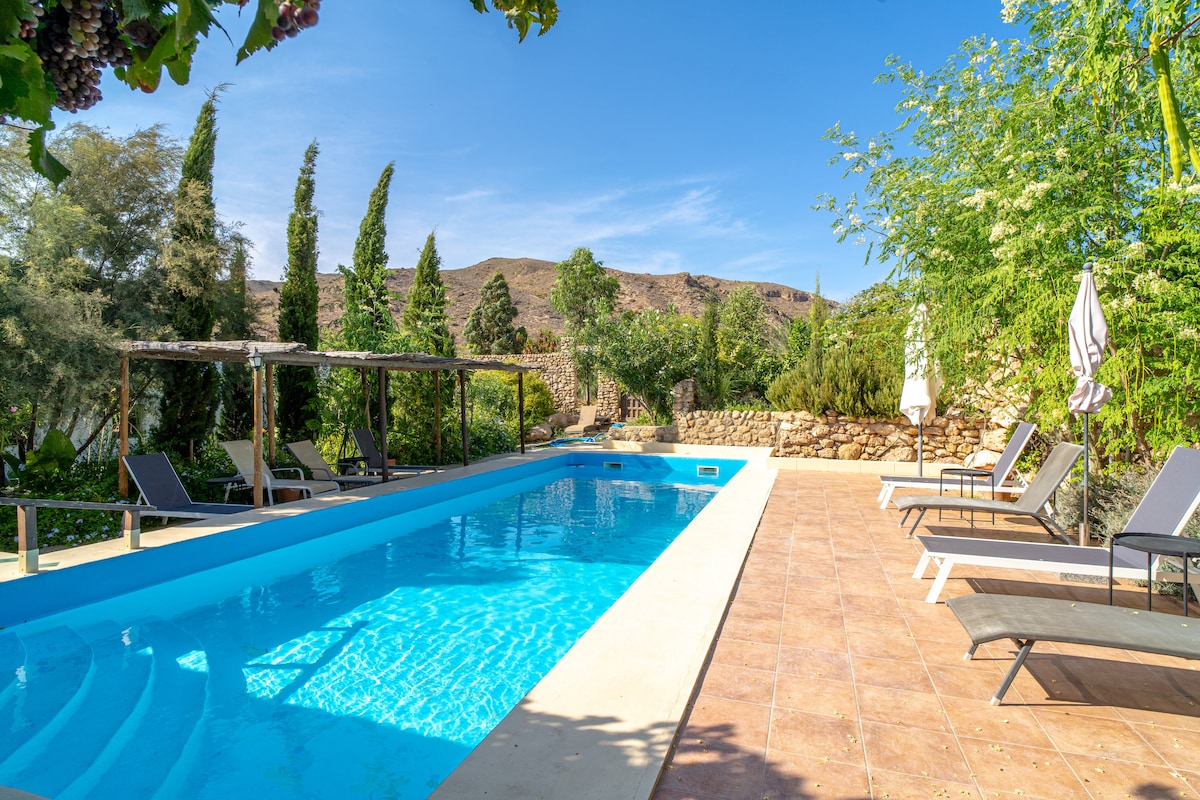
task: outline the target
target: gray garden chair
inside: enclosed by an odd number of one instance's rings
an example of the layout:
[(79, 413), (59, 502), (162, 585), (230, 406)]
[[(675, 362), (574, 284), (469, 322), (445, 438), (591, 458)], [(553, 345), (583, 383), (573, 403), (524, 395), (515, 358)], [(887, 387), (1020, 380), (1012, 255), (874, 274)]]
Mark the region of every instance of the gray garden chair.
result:
[[(939, 536), (919, 536), (924, 552), (912, 577), (922, 579), (931, 563), (939, 568), (925, 601), (936, 604), (954, 566), (964, 565), (1083, 575), (1108, 576), (1110, 565), (1108, 550), (1100, 547)], [(1179, 535), (1200, 503), (1200, 451), (1177, 446), (1124, 527), (1123, 532), (1151, 533)], [(1159, 581), (1180, 581), (1182, 573), (1161, 569), (1173, 560), (1167, 557), (1155, 557), (1148, 566), (1145, 554), (1124, 548), (1117, 544), (1112, 555), (1113, 577), (1122, 579), (1145, 580), (1148, 570)]]
[(201, 519), (237, 513), (254, 509), (251, 505), (216, 503), (197, 503), (192, 501), (167, 456), (163, 452), (134, 456), (124, 456), (123, 460), (144, 502), (154, 506), (156, 510), (141, 512), (146, 515), (170, 518)]
[(964, 511), (1003, 514), (1028, 517), (1038, 522), (1049, 534), (1069, 543), (1069, 538), (1045, 508), (1058, 487), (1066, 478), (1083, 452), (1083, 446), (1064, 442), (1055, 446), (1037, 474), (1017, 501), (1011, 502), (978, 498), (951, 496), (903, 496), (893, 501), (899, 510), (905, 512), (900, 524), (904, 526), (913, 510), (919, 510), (918, 516), (906, 535), (911, 538), (926, 512), (931, 509), (951, 511)]
[[(976, 490), (990, 490), (993, 498), (997, 490), (1001, 489), (1010, 494), (1018, 494), (1024, 491), (1024, 485), (1013, 484), (1008, 480), (1017, 460), (1036, 430), (1036, 424), (1021, 421), (1017, 426), (989, 475), (974, 477), (966, 477), (961, 481), (945, 481), (946, 486), (956, 488), (970, 488), (972, 493)], [(880, 508), (886, 508), (896, 488), (921, 488), (925, 489), (943, 486), (943, 481), (937, 476), (918, 477), (912, 476), (880, 475), (881, 489), (879, 495)]]

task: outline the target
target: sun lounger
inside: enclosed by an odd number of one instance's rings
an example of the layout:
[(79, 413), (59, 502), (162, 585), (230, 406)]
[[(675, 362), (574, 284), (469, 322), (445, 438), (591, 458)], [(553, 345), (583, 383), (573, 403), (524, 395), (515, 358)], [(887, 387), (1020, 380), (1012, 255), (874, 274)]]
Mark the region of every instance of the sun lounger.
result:
[(945, 484), (948, 488), (970, 488), (973, 492), (977, 490), (990, 490), (993, 500), (997, 490), (1001, 489), (1009, 494), (1018, 494), (1024, 491), (1024, 485), (1013, 484), (1009, 478), (1021, 453), (1036, 430), (1036, 425), (1023, 421), (1017, 426), (989, 475), (974, 477), (964, 477), (962, 481), (943, 482), (941, 478), (933, 476), (925, 477), (880, 475), (881, 489), (878, 497), (881, 508), (886, 508), (896, 488), (916, 488), (931, 489)]
[(973, 643), (964, 658), (971, 659), (980, 644), (1003, 639), (1013, 639), (1020, 650), (991, 701), (992, 706), (999, 704), (1035, 644), (1040, 641), (1121, 649), (1189, 659), (1200, 659), (1200, 626), (1189, 625), (1189, 618), (1171, 614), (1065, 600), (1007, 595), (975, 594), (952, 599), (947, 602)]
[(378, 475), (367, 475), (363, 474), (347, 475), (339, 475), (327, 463), (311, 440), (305, 440), (285, 444), (287, 448), (310, 472), (314, 480), (334, 481), (344, 488), (381, 483), (382, 478)]
[(563, 438), (574, 437), (581, 437), (591, 432), (598, 430), (595, 420), (597, 408), (595, 405), (581, 407), (578, 422), (564, 429)]
[[(302, 497), (311, 497), (318, 493), (340, 490), (338, 485), (335, 481), (307, 480), (302, 478), (303, 472), (298, 468), (283, 468), (272, 470), (262, 461), (261, 470), (264, 492), (269, 505), (274, 503), (273, 491), (280, 489), (294, 489), (299, 491)], [(252, 484), (254, 476), (254, 462), (253, 443), (247, 440), (221, 442), (222, 447), (226, 450), (239, 473), (247, 484)], [(300, 477), (293, 479), (279, 478), (279, 473), (295, 472)]]
[[(930, 563), (938, 565), (938, 571), (925, 602), (936, 603), (954, 566), (965, 565), (1084, 575), (1107, 576), (1109, 568), (1109, 550), (1097, 547), (938, 536), (919, 536), (919, 540), (925, 549), (912, 577), (922, 579)], [(1124, 532), (1151, 533), (1179, 535), (1200, 503), (1200, 451), (1177, 446), (1124, 527)], [(1117, 546), (1112, 554), (1114, 578), (1145, 580), (1147, 572), (1146, 554)], [(1157, 580), (1179, 581), (1182, 573), (1165, 571), (1160, 568), (1171, 559), (1157, 558), (1150, 562), (1150, 572)]]
[(237, 513), (254, 509), (249, 505), (213, 503), (196, 503), (192, 501), (167, 456), (163, 452), (134, 456), (124, 456), (123, 460), (143, 501), (155, 507), (155, 511), (143, 511), (145, 515), (187, 519), (201, 519)]
[[(344, 466), (351, 466), (368, 474), (381, 475), (383, 464), (383, 456), (377, 444), (371, 431), (367, 429), (353, 429), (352, 435), (361, 455), (357, 458), (345, 459), (338, 463)], [(389, 477), (407, 477), (428, 472), (439, 471), (443, 468), (427, 465), (388, 465), (388, 471)]]
[(893, 501), (899, 510), (905, 512), (900, 524), (904, 526), (913, 510), (919, 510), (917, 517), (907, 534), (910, 539), (926, 513), (930, 509), (1004, 514), (1028, 517), (1038, 522), (1049, 534), (1069, 543), (1069, 539), (1045, 508), (1057, 488), (1066, 478), (1083, 452), (1082, 446), (1063, 442), (1056, 445), (1037, 474), (1017, 501), (1011, 502), (977, 498), (950, 496), (903, 496)]

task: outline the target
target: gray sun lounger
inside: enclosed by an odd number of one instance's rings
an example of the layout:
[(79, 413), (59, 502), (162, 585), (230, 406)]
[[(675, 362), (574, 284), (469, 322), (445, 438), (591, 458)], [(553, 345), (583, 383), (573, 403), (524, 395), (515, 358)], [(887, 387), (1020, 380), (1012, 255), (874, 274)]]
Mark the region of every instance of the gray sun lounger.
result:
[(329, 481), (337, 482), (343, 489), (350, 487), (379, 484), (382, 480), (381, 476), (360, 474), (348, 475), (340, 475), (330, 467), (311, 440), (304, 440), (285, 444), (286, 448), (309, 470), (314, 480)]
[(1200, 626), (1188, 625), (1195, 620), (1177, 615), (1112, 606), (1045, 598), (1007, 595), (975, 594), (952, 599), (947, 602), (973, 643), (964, 657), (969, 660), (980, 644), (1011, 638), (1019, 648), (1016, 657), (991, 701), (992, 706), (999, 704), (1035, 644), (1040, 641), (1122, 649), (1190, 659), (1200, 659)]
[[(1011, 494), (1018, 494), (1024, 491), (1024, 485), (1011, 484), (1008, 479), (1014, 469), (1016, 461), (1036, 430), (1036, 424), (1021, 421), (1017, 426), (989, 475), (976, 477), (964, 477), (960, 487), (970, 487), (973, 493), (975, 489), (990, 490), (993, 498), (997, 490), (1001, 489)], [(930, 489), (943, 486), (941, 478), (935, 476), (923, 477), (914, 476), (880, 475), (881, 487), (878, 497), (880, 508), (886, 508), (896, 488), (915, 488)], [(954, 487), (959, 488), (959, 483), (955, 482)]]
[[(936, 604), (954, 566), (961, 565), (1098, 576), (1108, 576), (1110, 551), (1100, 547), (939, 536), (919, 536), (924, 551), (913, 575), (917, 579), (923, 578), (930, 564), (937, 564), (938, 571), (925, 601)], [(1200, 450), (1177, 446), (1124, 527), (1123, 532), (1152, 533), (1179, 535), (1200, 503)], [(1182, 573), (1162, 570), (1162, 566), (1174, 559), (1156, 556), (1148, 565), (1146, 554), (1118, 546), (1112, 554), (1114, 578), (1144, 580), (1149, 570), (1156, 580), (1179, 582)]]
[[(353, 429), (352, 434), (361, 457), (342, 460), (341, 465), (355, 465), (369, 474), (378, 474), (382, 472), (383, 462), (383, 456), (377, 444), (371, 431), (367, 429)], [(428, 472), (439, 471), (443, 468), (427, 465), (388, 465), (388, 476), (409, 476)]]
[(203, 519), (242, 512), (254, 509), (251, 505), (213, 503), (196, 503), (192, 501), (167, 456), (163, 452), (134, 456), (124, 456), (123, 460), (143, 500), (157, 510), (142, 512), (147, 515), (187, 519)]
[(1014, 502), (955, 496), (904, 496), (893, 500), (898, 509), (905, 512), (899, 525), (904, 526), (913, 510), (920, 510), (907, 535), (911, 539), (926, 512), (931, 509), (954, 511), (965, 511), (1023, 516), (1034, 519), (1051, 535), (1069, 543), (1069, 538), (1045, 508), (1053, 494), (1070, 473), (1083, 451), (1083, 446), (1064, 442), (1056, 445), (1035, 477), (1018, 500)]

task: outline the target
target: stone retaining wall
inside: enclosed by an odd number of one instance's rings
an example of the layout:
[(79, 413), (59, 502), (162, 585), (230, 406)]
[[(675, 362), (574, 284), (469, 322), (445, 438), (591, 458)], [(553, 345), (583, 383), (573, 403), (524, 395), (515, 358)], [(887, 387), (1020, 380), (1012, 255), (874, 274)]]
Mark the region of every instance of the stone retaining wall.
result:
[[(784, 457), (906, 462), (915, 462), (918, 429), (903, 418), (880, 420), (851, 417), (834, 413), (815, 415), (804, 412), (730, 411), (692, 411), (677, 415), (675, 425), (664, 427), (637, 426), (612, 429), (608, 434), (615, 440), (688, 444), (773, 447), (777, 456)], [(1008, 439), (1008, 424), (947, 414), (924, 426), (923, 458), (928, 463), (946, 463), (986, 468), (994, 464)]]

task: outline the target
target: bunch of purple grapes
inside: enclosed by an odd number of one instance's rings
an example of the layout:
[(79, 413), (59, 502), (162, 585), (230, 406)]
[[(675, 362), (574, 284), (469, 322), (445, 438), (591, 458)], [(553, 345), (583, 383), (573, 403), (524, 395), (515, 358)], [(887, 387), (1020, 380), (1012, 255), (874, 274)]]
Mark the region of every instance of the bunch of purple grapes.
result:
[(126, 66), (132, 63), (132, 56), (119, 28), (121, 20), (117, 11), (104, 0), (61, 0), (60, 4), (50, 9), (43, 8), (42, 0), (29, 0), (39, 21), (35, 24), (36, 48), (46, 74), (54, 85), (57, 94), (55, 106), (72, 113), (90, 108), (101, 99), (100, 87), (101, 68), (107, 66)]
[(296, 36), (301, 30), (315, 26), (319, 19), (320, 0), (283, 0), (278, 7), (279, 15), (271, 31), (273, 38), (277, 41)]

